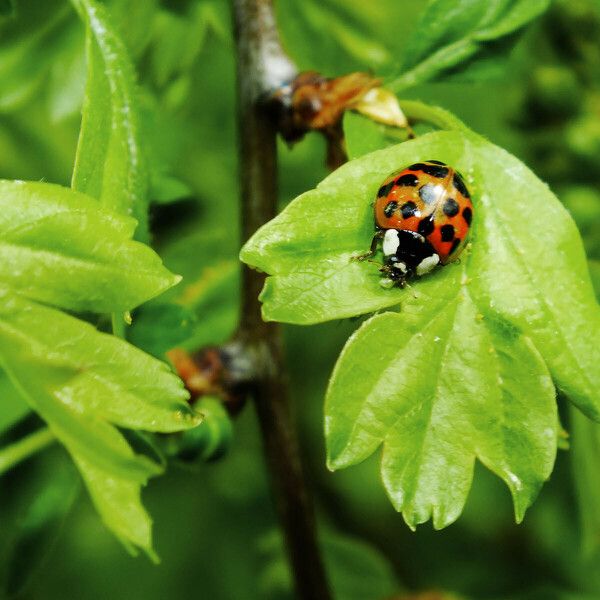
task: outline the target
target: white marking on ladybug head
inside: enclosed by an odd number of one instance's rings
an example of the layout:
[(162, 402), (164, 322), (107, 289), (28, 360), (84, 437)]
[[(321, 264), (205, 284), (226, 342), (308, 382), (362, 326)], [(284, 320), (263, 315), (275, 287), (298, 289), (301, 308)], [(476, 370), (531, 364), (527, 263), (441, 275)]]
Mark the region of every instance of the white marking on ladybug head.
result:
[(440, 259), (438, 254), (434, 254), (425, 258), (417, 265), (416, 269), (416, 273), (419, 277), (429, 272), (439, 263)]
[(401, 273), (406, 274), (407, 272), (407, 268), (405, 263), (403, 262), (397, 262), (399, 263), (394, 263), (392, 264), (392, 268), (400, 271)]
[(397, 230), (393, 229), (387, 229), (384, 235), (382, 247), (384, 256), (390, 256), (395, 254), (400, 244), (400, 242)]

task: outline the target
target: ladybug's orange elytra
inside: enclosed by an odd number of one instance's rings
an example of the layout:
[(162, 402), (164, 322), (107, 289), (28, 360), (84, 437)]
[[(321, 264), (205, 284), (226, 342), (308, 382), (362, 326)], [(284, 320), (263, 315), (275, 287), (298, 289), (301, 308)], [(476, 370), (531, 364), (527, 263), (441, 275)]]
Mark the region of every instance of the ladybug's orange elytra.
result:
[(405, 280), (413, 275), (422, 275), (430, 271), (439, 263), (444, 265), (457, 258), (465, 245), (473, 215), (473, 207), (470, 194), (462, 177), (455, 169), (439, 161), (429, 160), (414, 164), (387, 177), (379, 188), (375, 204), (375, 222), (379, 237), (383, 239), (384, 266), (382, 270), (393, 281), (403, 285)]

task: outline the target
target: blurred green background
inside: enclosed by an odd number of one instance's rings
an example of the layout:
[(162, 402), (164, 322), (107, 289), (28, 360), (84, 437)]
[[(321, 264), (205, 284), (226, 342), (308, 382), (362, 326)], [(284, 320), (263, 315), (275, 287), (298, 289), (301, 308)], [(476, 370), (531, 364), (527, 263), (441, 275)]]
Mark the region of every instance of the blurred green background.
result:
[[(599, 528), (590, 513), (600, 495), (600, 444), (597, 436), (575, 452), (560, 452), (555, 472), (520, 527), (514, 524), (508, 490), (482, 467), (478, 467), (466, 511), (455, 525), (436, 533), (428, 523), (412, 534), (393, 510), (378, 480), (378, 458), (335, 475), (325, 471), (322, 410), (325, 385), (338, 353), (358, 320), (305, 328), (285, 327), (286, 349), (291, 371), (293, 404), (309, 478), (313, 485), (328, 559), (341, 598), (388, 598), (406, 588), (446, 590), (473, 599), (567, 599), (600, 598)], [(54, 446), (0, 478), (0, 579), (5, 595), (23, 598), (134, 599), (203, 598), (218, 600), (291, 597), (253, 411), (249, 405), (236, 420), (233, 443), (225, 457), (213, 463), (177, 466), (148, 486), (143, 498), (155, 521), (155, 547), (162, 561), (157, 567), (143, 557), (130, 558), (97, 517), (64, 450)], [(136, 312), (129, 339), (158, 357), (175, 344), (191, 349), (226, 340), (237, 326), (238, 236), (233, 42), (226, 0), (113, 0), (107, 3), (138, 67), (144, 134), (152, 168), (151, 223), (154, 244), (170, 269), (185, 276), (181, 285)], [(600, 291), (600, 4), (595, 0), (558, 0), (527, 31), (511, 53), (507, 68), (486, 81), (455, 80), (411, 89), (405, 96), (450, 109), (470, 127), (525, 161), (555, 191), (577, 221), (589, 255), (591, 272)], [(0, 6), (0, 176), (70, 184), (85, 79), (84, 32), (68, 1), (4, 0)], [(384, 78), (398, 68), (405, 39), (423, 6), (408, 0), (280, 0), (276, 8), (285, 47), (301, 69), (317, 69), (329, 77), (364, 69)], [(280, 194), (282, 206), (326, 176), (323, 141), (313, 134), (292, 149), (280, 144)], [(37, 426), (5, 378), (0, 378), (0, 436), (4, 444)]]

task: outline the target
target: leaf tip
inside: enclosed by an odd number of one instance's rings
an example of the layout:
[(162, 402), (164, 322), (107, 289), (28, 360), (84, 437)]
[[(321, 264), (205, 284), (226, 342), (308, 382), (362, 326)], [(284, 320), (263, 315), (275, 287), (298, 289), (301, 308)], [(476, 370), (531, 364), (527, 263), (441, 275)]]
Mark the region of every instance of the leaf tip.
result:
[(157, 566), (161, 563), (161, 560), (159, 556), (154, 549), (150, 546), (150, 547), (144, 549), (145, 552), (148, 557), (153, 564)]
[(406, 510), (401, 510), (395, 507), (402, 515), (404, 521), (408, 527), (412, 532), (416, 532), (416, 524), (414, 520), (414, 515), (413, 513)]
[(249, 266), (250, 266), (251, 260), (250, 255), (251, 257), (251, 252), (249, 246), (251, 240), (248, 240), (241, 249), (239, 253), (239, 260), (243, 263)]
[(261, 316), (262, 320), (266, 322), (270, 322), (277, 321), (276, 315), (274, 315), (271, 311), (269, 304), (264, 302), (262, 298), (263, 294), (261, 293), (258, 299), (262, 302), (261, 309)]
[(334, 472), (343, 468), (345, 465), (340, 463), (339, 456), (334, 456), (328, 455), (326, 461), (326, 467), (330, 472)]

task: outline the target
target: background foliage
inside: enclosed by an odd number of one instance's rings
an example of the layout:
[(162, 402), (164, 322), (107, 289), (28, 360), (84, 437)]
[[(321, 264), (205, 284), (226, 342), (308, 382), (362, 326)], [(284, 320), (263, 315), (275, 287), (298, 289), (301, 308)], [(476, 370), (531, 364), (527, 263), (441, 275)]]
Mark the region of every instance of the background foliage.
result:
[[(183, 276), (182, 283), (135, 311), (128, 339), (157, 358), (175, 344), (190, 348), (227, 340), (237, 320), (237, 196), (232, 37), (227, 4), (219, 0), (106, 1), (117, 36), (105, 55), (97, 37), (88, 35), (86, 64), (85, 26), (71, 5), (61, 0), (19, 0), (4, 4), (0, 25), (0, 177), (70, 185), (76, 151), (81, 156), (85, 135), (78, 141), (82, 105), (89, 112), (88, 94), (109, 94), (116, 116), (132, 101), (139, 107), (140, 121), (115, 123), (115, 138), (93, 146), (92, 163), (111, 164), (110, 153), (135, 138), (146, 150), (146, 163), (138, 168), (150, 174), (147, 195), (151, 203), (149, 224), (153, 245), (169, 270)], [(517, 26), (547, 9), (547, 2), (493, 2), (485, 16), (477, 12), (478, 2), (438, 2), (440, 10), (430, 17), (418, 3), (381, 0), (371, 3), (310, 0), (278, 3), (278, 19), (287, 50), (301, 68), (317, 69), (330, 76), (370, 68), (404, 96), (448, 108), (473, 129), (527, 163), (553, 190), (575, 218), (588, 254), (593, 279), (600, 290), (600, 128), (598, 118), (600, 102), (600, 11), (595, 0), (556, 0), (542, 17), (526, 29), (505, 63)], [(555, 471), (521, 526), (515, 526), (509, 494), (493, 476), (478, 466), (462, 518), (451, 527), (436, 533), (427, 525), (411, 533), (385, 497), (374, 456), (351, 470), (330, 474), (325, 470), (322, 407), (327, 381), (341, 348), (359, 323), (339, 320), (306, 328), (291, 325), (285, 330), (295, 408), (311, 478), (315, 482), (327, 559), (341, 597), (368, 598), (358, 585), (372, 579), (373, 598), (388, 596), (403, 587), (444, 589), (472, 598), (596, 598), (600, 593), (597, 564), (600, 526), (599, 435), (597, 427), (559, 401), (560, 418), (571, 433), (571, 451), (558, 453)], [(172, 468), (144, 490), (144, 502), (155, 522), (155, 548), (162, 561), (158, 568), (143, 559), (130, 559), (98, 518), (65, 452), (55, 445), (0, 478), (0, 560), (4, 590), (35, 598), (64, 598), (65, 581), (73, 597), (204, 597), (218, 598), (289, 597), (289, 582), (265, 482), (256, 424), (249, 409), (237, 419), (231, 451), (218, 463)], [(310, 136), (291, 151), (281, 144), (281, 207), (325, 178), (322, 140)], [(85, 161), (79, 160), (73, 187), (101, 199), (105, 208), (119, 211), (128, 201), (105, 191), (112, 186), (146, 198), (135, 178), (124, 183), (119, 168), (85, 179)], [(1, 377), (0, 431), (4, 447), (39, 426), (6, 377)], [(446, 54), (447, 62), (408, 82), (405, 76), (432, 48), (438, 33), (411, 43), (411, 32), (432, 20), (457, 54)], [(131, 97), (131, 83), (113, 80), (106, 62), (120, 52), (130, 53), (140, 86)], [(468, 25), (453, 19), (450, 4), (471, 10)], [(512, 26), (487, 26), (494, 10), (512, 20)], [(102, 311), (119, 313), (138, 302), (102, 306)], [(82, 15), (94, 3), (75, 2)], [(95, 76), (85, 81), (88, 65), (95, 66)], [(136, 230), (137, 239), (147, 239), (143, 227)]]

